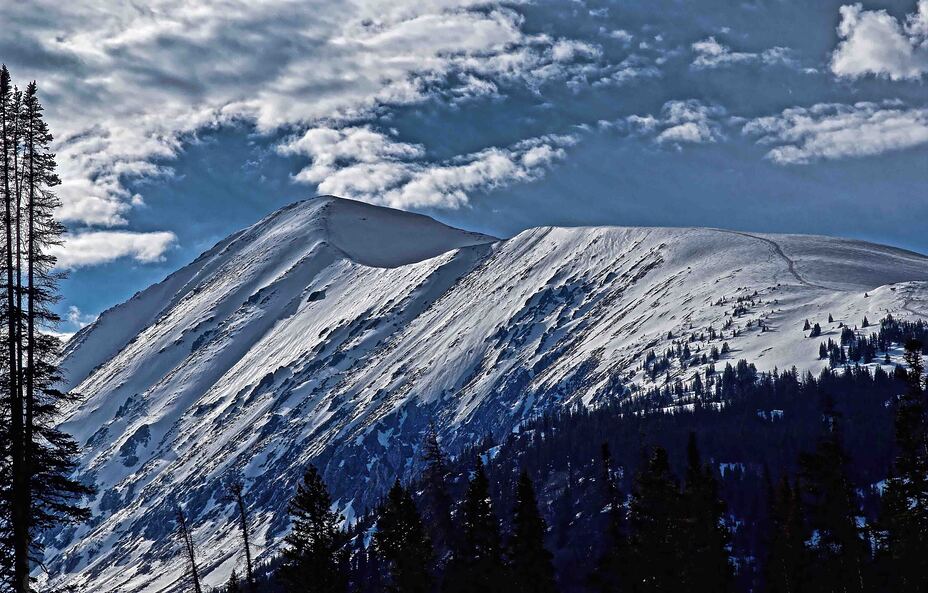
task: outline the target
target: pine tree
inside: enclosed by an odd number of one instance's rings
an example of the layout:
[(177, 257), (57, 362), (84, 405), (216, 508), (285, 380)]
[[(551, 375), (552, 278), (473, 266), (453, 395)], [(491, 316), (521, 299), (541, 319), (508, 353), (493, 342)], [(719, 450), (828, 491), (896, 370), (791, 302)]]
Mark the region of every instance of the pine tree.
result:
[(10, 488), (4, 508), (8, 525), (14, 592), (24, 593), (30, 590), (30, 559), (42, 556), (39, 534), (46, 529), (87, 518), (90, 513), (79, 505), (82, 498), (92, 493), (92, 489), (71, 479), (79, 448), (69, 436), (57, 429), (60, 404), (74, 398), (55, 389), (60, 377), (57, 366), (61, 343), (47, 331), (60, 321), (51, 307), (57, 300), (57, 284), (61, 276), (55, 269), (56, 260), (48, 251), (60, 244), (64, 229), (53, 216), (60, 203), (52, 188), (60, 183), (50, 147), (53, 139), (44, 118), (35, 81), (29, 84), (24, 94), (12, 89), (9, 73), (5, 67), (0, 68), (0, 134), (2, 138), (2, 189), (4, 196), (4, 225), (6, 300), (0, 305), (6, 322), (2, 331), (7, 344), (2, 357), (5, 368), (2, 379), (4, 389), (3, 406), (9, 427), (5, 434)]
[(444, 584), (444, 591), (451, 593), (502, 593), (506, 588), (506, 574), (503, 558), (499, 523), (492, 509), (489, 492), (489, 481), (482, 461), (478, 456), (473, 476), (470, 481), (460, 511), (461, 516), (460, 523), (462, 537), (447, 567)]
[(250, 532), (243, 492), (245, 487), (240, 479), (234, 478), (228, 485), (229, 492), (236, 506), (236, 510), (238, 515), (239, 526), (242, 532), (243, 545), (246, 562), (246, 580), (250, 591), (254, 593), (255, 589), (255, 585), (250, 544)]
[(456, 542), (451, 514), (452, 502), (447, 483), (448, 469), (446, 459), (439, 442), (437, 432), (434, 423), (430, 422), (423, 443), (423, 459), (425, 466), (422, 474), (424, 517), (429, 530), (429, 534), (435, 550), (439, 556), (444, 555), (452, 549)]
[(233, 569), (228, 582), (225, 588), (225, 593), (243, 593), (239, 583), (239, 578), (237, 572)]
[(823, 433), (814, 452), (803, 454), (800, 459), (801, 481), (804, 503), (803, 512), (814, 535), (810, 547), (810, 568), (807, 583), (810, 590), (818, 592), (853, 593), (864, 591), (864, 572), (867, 548), (857, 525), (858, 505), (856, 495), (847, 475), (847, 456), (844, 449), (840, 418), (830, 401), (826, 398), (823, 411), (824, 425)]
[(431, 574), (434, 557), (431, 542), (410, 494), (397, 480), (389, 492), (378, 518), (374, 542), (377, 552), (389, 565), (390, 578), (388, 590), (394, 593), (428, 593), (432, 587), (433, 579)]
[(630, 570), (627, 564), (629, 553), (627, 535), (624, 528), (625, 524), (624, 515), (625, 509), (620, 500), (620, 494), (614, 475), (613, 458), (608, 443), (603, 442), (600, 449), (601, 467), (600, 482), (602, 486), (600, 490), (603, 498), (603, 506), (609, 509), (603, 551), (590, 580), (593, 588), (603, 593), (615, 593), (623, 590), (624, 581), (628, 579)]
[(285, 590), (291, 593), (303, 593), (310, 590), (316, 593), (345, 593), (347, 589), (346, 558), (344, 535), (340, 528), (343, 517), (331, 509), (332, 501), (325, 483), (315, 467), (310, 465), (290, 504), (291, 532), (286, 538), (281, 573), (285, 586)]
[(637, 477), (630, 505), (629, 519), (631, 532), (630, 543), (631, 566), (633, 570), (630, 589), (643, 593), (667, 593), (679, 591), (683, 578), (683, 540), (681, 536), (682, 517), (681, 508), (681, 496), (678, 482), (671, 471), (666, 450), (658, 446), (653, 452), (645, 468)]
[(771, 520), (769, 548), (764, 567), (764, 573), (767, 593), (800, 593), (804, 591), (805, 549), (806, 534), (802, 514), (800, 494), (797, 486), (791, 486), (788, 479), (784, 476), (775, 492), (771, 492), (770, 509)]
[(513, 514), (512, 531), (508, 544), (508, 563), (512, 586), (514, 593), (555, 593), (557, 589), (555, 583), (552, 555), (546, 548), (544, 542), (546, 530), (546, 524), (538, 509), (538, 503), (532, 482), (527, 473), (523, 470), (517, 483), (515, 508)]
[(724, 521), (726, 506), (719, 496), (719, 485), (709, 466), (703, 466), (697, 445), (695, 433), (690, 432), (687, 450), (688, 463), (683, 494), (683, 529), (685, 560), (684, 567), (684, 586), (691, 591), (711, 591), (722, 593), (731, 589), (733, 575), (728, 549), (731, 535)]
[(893, 475), (888, 481), (882, 498), (880, 522), (881, 539), (880, 564), (888, 589), (901, 593), (928, 591), (928, 521), (928, 419), (926, 415), (925, 395), (922, 386), (923, 367), (921, 357), (921, 344), (913, 339), (905, 345), (905, 358), (908, 365), (908, 388), (897, 404), (895, 418), (895, 437), (896, 455), (892, 469)]

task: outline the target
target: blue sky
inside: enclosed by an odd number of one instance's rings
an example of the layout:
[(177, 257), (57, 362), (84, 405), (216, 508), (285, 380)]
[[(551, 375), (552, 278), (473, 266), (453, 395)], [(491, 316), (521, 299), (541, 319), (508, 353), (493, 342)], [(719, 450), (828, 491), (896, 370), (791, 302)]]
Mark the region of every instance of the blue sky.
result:
[(70, 331), (184, 264), (225, 236), (287, 203), (321, 192), (422, 212), (454, 225), (506, 236), (531, 226), (593, 224), (711, 226), (763, 231), (820, 233), (868, 239), (928, 253), (928, 0), (851, 3), (839, 1), (560, 1), (396, 0), (344, 1), (228, 0), (222, 4), (156, 0), (141, 6), (105, 0), (38, 1), (39, 6), (16, 6), (0, 38), (0, 53), (17, 80), (38, 79), (55, 135), (63, 179), (61, 215), (72, 233), (59, 255), (70, 276), (63, 284), (63, 331)]

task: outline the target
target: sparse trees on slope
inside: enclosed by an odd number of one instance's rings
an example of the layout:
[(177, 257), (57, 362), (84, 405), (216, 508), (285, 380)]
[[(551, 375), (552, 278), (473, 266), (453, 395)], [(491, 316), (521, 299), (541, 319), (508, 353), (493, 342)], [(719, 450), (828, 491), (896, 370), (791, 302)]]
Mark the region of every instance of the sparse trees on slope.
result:
[(340, 527), (344, 517), (332, 510), (332, 500), (325, 484), (317, 469), (311, 465), (304, 474), (303, 480), (290, 504), (291, 531), (285, 540), (286, 546), (283, 553), (284, 562), (281, 571), (286, 590), (292, 593), (303, 593), (310, 591), (317, 593), (344, 593), (347, 589), (347, 557), (343, 532)]
[(509, 570), (514, 593), (555, 593), (557, 590), (552, 562), (552, 555), (546, 548), (544, 543), (546, 524), (538, 509), (538, 503), (532, 482), (527, 473), (523, 470), (517, 483), (516, 498), (512, 524), (512, 532), (509, 539), (508, 552)]
[(434, 558), (432, 547), (424, 526), (410, 494), (397, 480), (389, 492), (379, 515), (374, 541), (378, 555), (389, 564), (390, 579), (389, 590), (395, 593), (427, 593), (431, 590), (433, 579), (431, 570)]

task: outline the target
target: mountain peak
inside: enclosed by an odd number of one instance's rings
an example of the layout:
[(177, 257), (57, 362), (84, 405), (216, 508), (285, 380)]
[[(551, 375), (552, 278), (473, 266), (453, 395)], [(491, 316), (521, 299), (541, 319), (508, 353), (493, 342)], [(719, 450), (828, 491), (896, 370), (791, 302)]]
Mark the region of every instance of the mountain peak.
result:
[(324, 195), (303, 203), (319, 203), (319, 217), (324, 221), (328, 240), (351, 260), (364, 265), (375, 267), (393, 268), (425, 260), (455, 249), (499, 241), (497, 238), (447, 226), (427, 216), (328, 195)]

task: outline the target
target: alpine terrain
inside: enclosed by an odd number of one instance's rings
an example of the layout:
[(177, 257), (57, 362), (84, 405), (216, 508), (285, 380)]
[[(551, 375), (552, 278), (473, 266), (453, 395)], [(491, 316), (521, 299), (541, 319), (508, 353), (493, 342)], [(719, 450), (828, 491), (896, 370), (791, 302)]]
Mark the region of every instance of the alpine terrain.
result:
[(821, 336), (838, 337), (841, 327), (892, 315), (898, 319), (928, 318), (928, 257), (866, 242), (816, 236), (759, 234), (703, 228), (532, 228), (506, 240), (451, 228), (419, 215), (326, 196), (296, 203), (227, 238), (173, 275), (108, 311), (69, 340), (63, 358), (67, 388), (84, 396), (66, 412), (63, 428), (83, 447), (79, 477), (97, 488), (90, 522), (51, 534), (45, 562), (58, 585), (75, 585), (90, 593), (168, 592), (186, 570), (172, 535), (175, 507), (182, 504), (197, 545), (201, 575), (208, 586), (225, 582), (238, 559), (240, 537), (224, 484), (233, 477), (242, 478), (250, 500), (254, 550), (259, 560), (273, 556), (287, 531), (287, 501), (310, 460), (321, 469), (339, 508), (349, 520), (376, 502), (397, 476), (409, 479), (419, 470), (422, 438), (433, 421), (444, 446), (452, 453), (484, 437), (499, 440), (539, 413), (560, 406), (596, 406), (701, 370), (700, 359), (683, 369), (677, 360), (656, 374), (645, 368), (649, 353), (665, 351), (679, 336), (699, 334), (686, 345), (693, 352), (721, 351), (722, 359), (746, 359), (762, 370), (793, 367), (816, 372), (827, 364), (805, 320), (820, 324)]

